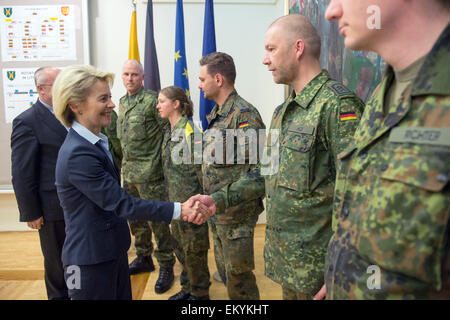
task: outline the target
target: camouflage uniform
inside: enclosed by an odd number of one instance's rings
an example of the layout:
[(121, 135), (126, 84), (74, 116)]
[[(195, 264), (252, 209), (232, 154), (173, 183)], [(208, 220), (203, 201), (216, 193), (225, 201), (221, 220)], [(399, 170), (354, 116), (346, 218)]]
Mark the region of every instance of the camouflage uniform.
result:
[(327, 71), (323, 70), (297, 96), (291, 95), (284, 104), (275, 110), (271, 124), (271, 132), (268, 139), (268, 146), (273, 146), (272, 129), (279, 129), (279, 156), (280, 162), (278, 172), (265, 177), (266, 183), (267, 225), (264, 254), (266, 275), (276, 282), (280, 283), (285, 291), (298, 291), (311, 295), (315, 294), (323, 285), (324, 277), (324, 261), (327, 245), (331, 235), (331, 225), (332, 203), (337, 155), (347, 146), (353, 135), (364, 107), (363, 102), (352, 92), (340, 83), (330, 79)]
[[(161, 119), (156, 108), (157, 102), (157, 96), (155, 92), (142, 88), (133, 98), (126, 95), (120, 99), (117, 127), (118, 138), (120, 139), (123, 153), (122, 171), (125, 189), (134, 197), (157, 200), (167, 200), (167, 193), (163, 175), (161, 156), (161, 148), (164, 132), (169, 122), (165, 119)], [(155, 234), (157, 248), (154, 254), (160, 266), (166, 268), (172, 268), (175, 262), (173, 252), (175, 245), (175, 241), (171, 235), (169, 225), (163, 222), (129, 221), (131, 231), (135, 238), (136, 252), (138, 256), (149, 256), (153, 253), (152, 234), (152, 229)]]
[[(254, 230), (259, 214), (264, 210), (261, 197), (257, 199), (240, 203), (225, 210), (217, 210), (214, 216), (209, 221), (213, 237), (215, 258), (219, 273), (226, 275), (228, 294), (230, 299), (259, 299), (259, 293), (253, 272), (254, 266), (254, 259), (253, 244)], [(202, 171), (203, 175), (203, 187), (206, 194), (211, 194), (234, 181), (253, 168), (256, 164), (249, 164), (248, 157), (249, 144), (245, 143), (245, 164), (237, 164), (237, 149), (236, 139), (228, 136), (226, 129), (240, 129), (244, 132), (254, 128), (256, 135), (258, 129), (264, 129), (265, 127), (258, 111), (250, 104), (239, 96), (234, 89), (220, 109), (217, 104), (207, 117), (208, 123), (208, 129), (205, 133), (203, 152), (204, 156), (210, 150), (210, 154), (216, 157), (216, 161), (210, 161), (203, 159)], [(227, 162), (226, 157), (231, 157), (231, 152), (226, 152), (226, 140), (233, 139), (231, 145), (234, 149), (234, 157)], [(223, 159), (220, 155), (220, 152), (213, 147), (213, 140), (215, 146), (223, 147)], [(212, 138), (217, 131), (224, 140), (217, 144), (220, 138)]]
[[(296, 96), (292, 95), (274, 111), (266, 147), (271, 163), (261, 165), (261, 174), (265, 176), (266, 208), (267, 223), (264, 255), (266, 276), (282, 285), (284, 299), (311, 298), (322, 287), (324, 280), (324, 261), (328, 242), (331, 236), (332, 203), (337, 155), (349, 144), (365, 104), (343, 85), (329, 78), (328, 72), (324, 70), (317, 76)], [(264, 181), (257, 170), (234, 184), (217, 192), (213, 197), (218, 207), (232, 205), (240, 199), (250, 199), (264, 192)], [(279, 163), (272, 159), (279, 159)]]
[[(333, 223), (336, 229), (329, 246), (326, 262), (327, 299), (403, 299), (450, 298), (450, 247), (449, 243), (450, 177), (450, 80), (448, 69), (448, 59), (450, 55), (450, 24), (446, 29), (426, 58), (419, 73), (397, 103), (390, 107), (387, 116), (383, 118), (383, 102), (385, 94), (393, 78), (393, 69), (389, 67), (384, 78), (369, 101), (352, 145), (340, 155), (340, 166), (337, 179)], [(380, 277), (377, 285), (377, 270)]]
[(120, 141), (117, 136), (117, 117), (118, 119), (117, 113), (113, 110), (111, 113), (111, 121), (110, 125), (106, 127), (102, 127), (101, 132), (108, 137), (109, 149), (112, 156), (120, 172), (121, 168), (122, 160), (123, 156), (122, 155), (122, 151)]
[[(202, 144), (202, 133), (198, 130), (194, 131), (195, 127), (192, 121), (185, 116), (178, 121), (172, 132), (167, 128), (165, 134), (162, 147), (162, 157), (165, 180), (167, 184), (169, 196), (169, 201), (182, 203), (188, 200), (191, 196), (202, 193), (201, 176), (201, 162), (194, 164), (194, 144)], [(172, 233), (180, 245), (177, 249), (177, 255), (183, 263), (183, 269), (180, 280), (183, 291), (198, 297), (203, 297), (209, 295), (210, 277), (207, 257), (209, 246), (208, 224), (197, 225), (180, 220), (178, 221), (174, 220), (171, 224)], [(178, 154), (184, 163), (174, 163), (171, 156), (177, 149), (181, 144), (184, 149)]]

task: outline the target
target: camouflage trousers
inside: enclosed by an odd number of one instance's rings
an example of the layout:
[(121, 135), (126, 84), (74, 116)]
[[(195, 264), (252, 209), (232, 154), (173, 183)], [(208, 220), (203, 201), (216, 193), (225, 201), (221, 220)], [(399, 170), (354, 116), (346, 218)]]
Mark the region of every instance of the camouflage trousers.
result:
[(202, 297), (209, 294), (210, 276), (208, 265), (208, 261), (209, 237), (207, 224), (197, 225), (181, 221), (174, 220), (171, 224), (171, 228), (172, 234), (178, 242), (179, 246), (175, 250), (178, 257), (183, 266), (183, 270), (180, 276), (180, 283), (183, 291), (198, 297)]
[(254, 238), (254, 230), (256, 223), (256, 219), (251, 220), (253, 221), (237, 224), (217, 224), (211, 221), (208, 221), (212, 234), (214, 245), (214, 250), (216, 265), (220, 274), (226, 275), (226, 284), (229, 298), (232, 300), (259, 300), (260, 298), (255, 276), (253, 272), (254, 268), (254, 248), (253, 244)]
[[(128, 220), (131, 232), (135, 238), (135, 247), (137, 256), (150, 256), (153, 254), (157, 260), (160, 267), (171, 269), (175, 263), (174, 250), (177, 245), (176, 241), (171, 234), (169, 225), (164, 222), (154, 222), (135, 220)], [(163, 180), (142, 184), (137, 184), (124, 181), (124, 188), (131, 196), (148, 200), (167, 200), (167, 193)], [(155, 250), (152, 241), (152, 231), (155, 235), (155, 239), (157, 246)]]
[(283, 300), (312, 300), (313, 298), (313, 296), (311, 294), (292, 289), (282, 286), (282, 294)]

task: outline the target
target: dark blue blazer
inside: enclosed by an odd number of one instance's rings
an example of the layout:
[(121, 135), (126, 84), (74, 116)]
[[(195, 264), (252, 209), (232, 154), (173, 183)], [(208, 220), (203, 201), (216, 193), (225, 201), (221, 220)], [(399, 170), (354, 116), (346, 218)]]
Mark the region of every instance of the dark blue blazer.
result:
[(120, 186), (120, 177), (117, 169), (100, 145), (94, 145), (81, 136), (71, 128), (59, 152), (56, 168), (56, 185), (59, 199), (64, 212), (64, 217), (66, 225), (66, 237), (62, 252), (62, 259), (64, 266), (73, 265), (91, 265), (113, 260), (126, 253), (130, 246), (131, 240), (127, 220), (145, 220), (170, 222), (172, 218), (174, 207), (173, 203), (133, 198)]
[(51, 221), (64, 220), (62, 207), (60, 207), (55, 185), (55, 170), (58, 152), (67, 134), (67, 130), (43, 104), (38, 100), (33, 106), (16, 117), (13, 121), (11, 141), (12, 182), (20, 214), (20, 221), (33, 221), (43, 216), (44, 220)]

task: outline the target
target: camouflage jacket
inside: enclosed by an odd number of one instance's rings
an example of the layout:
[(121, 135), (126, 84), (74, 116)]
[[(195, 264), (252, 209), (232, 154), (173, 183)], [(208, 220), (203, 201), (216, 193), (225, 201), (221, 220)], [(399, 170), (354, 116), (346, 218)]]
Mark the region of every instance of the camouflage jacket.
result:
[(280, 106), (274, 112), (267, 141), (265, 155), (257, 168), (232, 184), (223, 188), (212, 195), (217, 207), (234, 205), (238, 202), (253, 198), (266, 191), (267, 221), (265, 249), (265, 269), (268, 277), (284, 286), (292, 289), (315, 294), (323, 284), (324, 262), (327, 244), (331, 236), (332, 200), (337, 156), (350, 142), (360, 119), (364, 106), (363, 102), (343, 85), (329, 78), (328, 72), (323, 71), (314, 79), (296, 96), (291, 96)]
[(329, 246), (326, 263), (327, 299), (422, 299), (439, 297), (450, 298), (450, 248), (449, 243), (450, 181), (450, 75), (448, 71), (448, 59), (450, 55), (450, 24), (427, 56), (421, 70), (396, 105), (390, 107), (388, 115), (383, 118), (383, 100), (387, 89), (393, 78), (393, 69), (389, 67), (381, 83), (370, 99), (355, 136), (354, 144), (338, 156), (341, 160), (337, 178), (334, 210), (335, 232)]
[(125, 181), (135, 183), (144, 183), (161, 179), (163, 178), (163, 174), (161, 156), (161, 148), (164, 132), (169, 123), (167, 119), (161, 118), (157, 109), (157, 95), (153, 91), (142, 88), (134, 97), (134, 101), (130, 105), (128, 95), (123, 96), (120, 100), (117, 127), (117, 133), (121, 143), (123, 155), (122, 170), (123, 177)]
[(202, 140), (202, 135), (200, 130), (196, 128), (193, 122), (185, 116), (178, 121), (172, 132), (168, 126), (165, 133), (162, 148), (162, 157), (165, 181), (166, 181), (169, 195), (169, 201), (184, 202), (194, 195), (202, 193), (201, 176), (201, 152), (199, 161), (196, 161), (194, 154), (196, 144), (201, 146)]
[[(204, 134), (203, 157), (202, 172), (204, 193), (210, 194), (239, 179), (241, 175), (245, 174), (255, 168), (259, 161), (258, 148), (260, 129), (264, 130), (265, 126), (257, 109), (238, 95), (234, 89), (220, 109), (217, 104), (207, 117), (208, 123), (208, 129)], [(261, 197), (252, 200), (240, 202), (233, 206), (216, 210), (216, 214), (210, 219), (214, 222), (220, 224), (227, 224), (238, 223), (249, 219), (254, 220), (264, 210)], [(246, 135), (251, 139), (242, 140), (238, 138)], [(265, 130), (261, 133), (265, 137)]]
[(109, 145), (109, 149), (114, 160), (120, 172), (121, 168), (122, 158), (122, 151), (120, 141), (117, 136), (117, 117), (118, 119), (117, 113), (113, 110), (111, 113), (111, 121), (110, 125), (106, 127), (102, 127), (101, 132), (107, 136), (108, 138)]
[[(265, 176), (266, 186), (267, 223), (265, 249), (265, 270), (268, 277), (286, 287), (313, 294), (323, 285), (324, 263), (327, 245), (331, 236), (332, 205), (335, 177), (335, 166), (337, 155), (347, 147), (360, 120), (364, 104), (356, 95), (340, 83), (330, 79), (327, 71), (323, 70), (298, 95), (289, 97), (284, 104), (276, 109), (273, 116), (267, 143), (268, 152), (272, 157), (278, 153), (279, 167), (272, 170), (271, 174)], [(279, 137), (274, 136), (277, 129)]]

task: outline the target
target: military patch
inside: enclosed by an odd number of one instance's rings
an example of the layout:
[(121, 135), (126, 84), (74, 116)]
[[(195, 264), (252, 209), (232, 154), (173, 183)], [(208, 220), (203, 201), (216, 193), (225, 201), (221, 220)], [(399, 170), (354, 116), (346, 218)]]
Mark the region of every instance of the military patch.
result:
[(188, 121), (185, 127), (185, 138), (188, 139), (191, 134), (195, 132), (194, 131), (191, 126), (189, 122)]
[(273, 117), (277, 117), (280, 111), (282, 110), (285, 103), (283, 101), (283, 103), (276, 107), (274, 112)]
[(336, 93), (339, 97), (349, 97), (354, 96), (354, 93), (349, 89), (347, 87), (340, 83), (336, 82), (333, 81), (328, 85), (330, 89)]
[(249, 124), (248, 122), (243, 122), (241, 123), (240, 123), (238, 127), (241, 128), (247, 127)]
[(352, 120), (356, 120), (357, 118), (356, 113), (354, 112), (341, 112), (339, 117), (341, 121)]
[(287, 129), (292, 132), (306, 134), (311, 135), (315, 132), (314, 131), (315, 128), (311, 126), (302, 126), (296, 127), (292, 125)]
[(420, 127), (398, 127), (391, 130), (389, 137), (389, 142), (400, 143), (406, 143), (425, 144), (446, 146), (450, 147), (450, 127), (442, 128)]
[(250, 108), (244, 108), (240, 109), (241, 112), (245, 112), (250, 111)]

